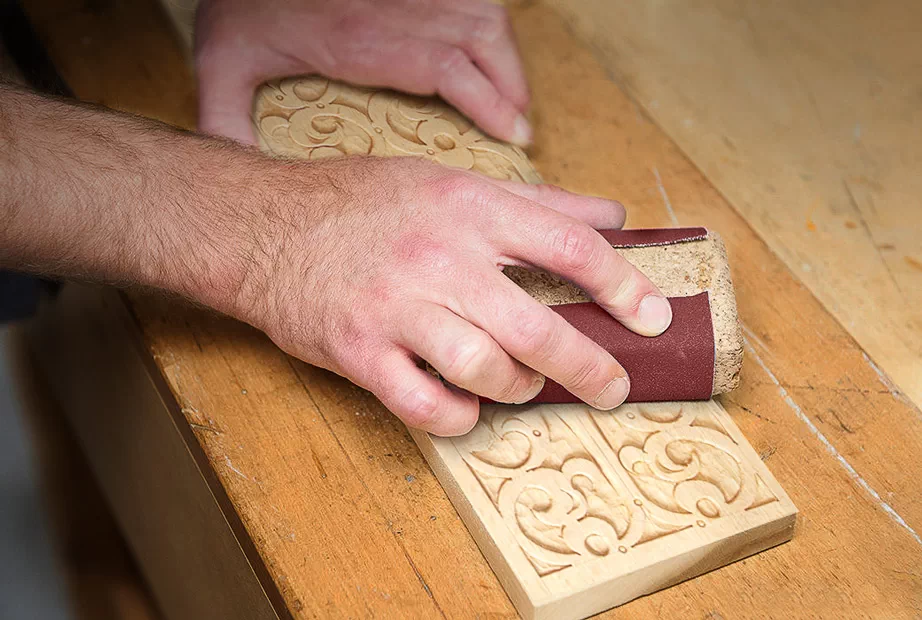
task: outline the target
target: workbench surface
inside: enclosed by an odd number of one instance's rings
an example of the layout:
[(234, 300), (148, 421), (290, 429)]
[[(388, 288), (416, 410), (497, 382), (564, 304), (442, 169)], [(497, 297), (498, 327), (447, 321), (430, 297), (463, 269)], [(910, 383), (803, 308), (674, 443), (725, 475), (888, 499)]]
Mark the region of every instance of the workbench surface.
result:
[[(608, 617), (920, 617), (922, 607), (922, 415), (908, 394), (919, 395), (919, 304), (910, 309), (850, 306), (854, 290), (839, 289), (789, 266), (821, 264), (837, 278), (857, 260), (846, 243), (856, 231), (819, 207), (802, 212), (816, 197), (802, 194), (772, 168), (764, 173), (783, 203), (764, 188), (746, 193), (753, 165), (765, 163), (756, 143), (720, 134), (724, 115), (714, 107), (706, 129), (692, 131), (677, 119), (696, 94), (688, 73), (723, 71), (737, 59), (730, 53), (703, 67), (656, 61), (646, 74), (644, 44), (592, 49), (605, 15), (586, 21), (603, 3), (575, 2), (561, 13), (539, 0), (511, 9), (532, 88), (535, 143), (529, 155), (544, 178), (572, 190), (618, 198), (629, 207), (629, 227), (705, 224), (721, 233), (728, 247), (746, 341), (741, 388), (719, 400), (801, 511), (794, 541), (610, 611)], [(35, 341), (71, 409), (71, 421), (165, 612), (178, 614), (210, 609), (230, 617), (315, 616), (514, 617), (511, 604), (407, 432), (374, 398), (344, 380), (287, 357), (255, 330), (210, 313), (156, 297), (70, 288), (46, 318)], [(190, 127), (194, 124), (194, 83), (179, 44), (155, 0), (124, 3), (42, 0), (26, 6), (59, 71), (78, 97)], [(906, 322), (905, 350), (895, 358), (868, 333), (889, 321)], [(623, 21), (637, 29), (676, 28), (660, 13)], [(880, 296), (896, 303), (893, 290), (919, 283), (910, 269), (883, 287)], [(79, 367), (111, 370), (107, 375), (63, 376)], [(897, 250), (916, 261), (919, 234)], [(722, 135), (733, 158), (709, 146)], [(631, 62), (630, 80), (622, 82), (619, 62)], [(875, 279), (867, 279), (863, 294), (876, 299)], [(690, 14), (684, 26), (713, 27)], [(760, 123), (765, 107), (753, 106), (752, 123)], [(785, 215), (819, 239), (787, 226)], [(209, 592), (209, 585), (230, 583), (239, 587)], [(902, 390), (886, 375), (899, 370)], [(727, 16), (714, 0), (711, 14)]]

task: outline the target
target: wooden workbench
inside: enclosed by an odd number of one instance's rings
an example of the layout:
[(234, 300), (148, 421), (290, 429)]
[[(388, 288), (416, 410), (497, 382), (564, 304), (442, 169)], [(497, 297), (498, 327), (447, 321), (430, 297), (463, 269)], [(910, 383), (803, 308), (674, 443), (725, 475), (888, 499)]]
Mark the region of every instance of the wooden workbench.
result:
[[(232, 321), (164, 299), (72, 286), (45, 312), (34, 336), (39, 356), (163, 610), (177, 617), (369, 616), (430, 617), (514, 617), (512, 606), (406, 431), (372, 397), (343, 380), (286, 357), (258, 332)], [(720, 231), (728, 245), (747, 341), (741, 388), (720, 401), (802, 512), (793, 542), (610, 611), (610, 617), (858, 617), (917, 618), (922, 611), (922, 415), (740, 214), (616, 82), (605, 65), (554, 10), (537, 1), (512, 10), (533, 91), (536, 144), (530, 155), (545, 179), (578, 191), (617, 197), (629, 206), (631, 227), (701, 223)], [(185, 60), (156, 2), (102, 4), (91, 11), (78, 2), (35, 2), (28, 8), (60, 72), (79, 97), (191, 127), (194, 117), (193, 85)]]

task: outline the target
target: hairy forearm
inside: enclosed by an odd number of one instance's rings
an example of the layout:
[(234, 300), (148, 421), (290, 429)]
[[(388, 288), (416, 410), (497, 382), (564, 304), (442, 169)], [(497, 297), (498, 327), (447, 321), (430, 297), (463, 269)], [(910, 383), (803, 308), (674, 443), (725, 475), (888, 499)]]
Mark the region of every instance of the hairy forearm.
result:
[(0, 267), (58, 276), (154, 287), (172, 291), (228, 312), (246, 276), (248, 258), (257, 248), (259, 231), (253, 229), (266, 220), (257, 185), (264, 183), (269, 161), (254, 152), (232, 144), (182, 132), (148, 120), (48, 98), (0, 83)]

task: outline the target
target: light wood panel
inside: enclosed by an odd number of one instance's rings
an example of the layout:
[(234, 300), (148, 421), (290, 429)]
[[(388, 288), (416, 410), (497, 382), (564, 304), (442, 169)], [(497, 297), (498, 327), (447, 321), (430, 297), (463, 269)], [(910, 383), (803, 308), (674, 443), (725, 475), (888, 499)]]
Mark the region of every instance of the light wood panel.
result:
[(438, 99), (414, 97), (392, 91), (361, 88), (315, 76), (275, 80), (259, 88), (254, 98), (253, 115), (254, 134), (263, 150), (273, 155), (314, 160), (348, 155), (395, 156), (418, 156), (443, 165), (470, 170), (500, 179), (539, 184), (540, 178), (521, 149), (488, 137), (461, 114)]
[[(578, 32), (593, 44), (615, 78), (668, 134), (864, 348), (872, 360), (917, 404), (922, 403), (922, 174), (922, 36), (922, 3), (905, 0), (833, 3), (784, 0), (778, 2), (721, 0), (648, 2), (612, 2), (605, 0), (551, 0)], [(672, 194), (676, 180), (660, 170), (655, 181), (664, 193)]]
[[(544, 178), (576, 190), (617, 197), (629, 204), (631, 226), (668, 225), (664, 198), (682, 222), (703, 222), (722, 232), (731, 257), (741, 314), (751, 342), (739, 390), (720, 401), (803, 513), (793, 542), (620, 607), (606, 617), (673, 617), (866, 616), (913, 619), (922, 607), (922, 545), (918, 537), (922, 516), (918, 487), (922, 447), (919, 411), (892, 392), (866, 361), (860, 348), (663, 134), (610, 80), (606, 71), (552, 11), (533, 5), (515, 10), (514, 17), (534, 93), (537, 144), (530, 155)], [(293, 615), (399, 615), (403, 617), (512, 617), (512, 607), (444, 493), (403, 428), (371, 396), (339, 378), (285, 357), (263, 336), (234, 322), (158, 299), (133, 298), (132, 307), (147, 350), (185, 414), (196, 437), (189, 450), (201, 450)], [(146, 114), (166, 115), (176, 93), (188, 88), (182, 69), (171, 65), (167, 36), (153, 49), (119, 45), (136, 28), (148, 27), (150, 6), (139, 1), (114, 24), (105, 10), (96, 13), (98, 33), (117, 28), (121, 34), (106, 48), (104, 37), (92, 37), (99, 57), (120, 56), (118, 63), (141, 62), (172, 78), (159, 98), (144, 100)], [(147, 88), (143, 73), (127, 73), (115, 79), (68, 80), (81, 97), (118, 99), (118, 91)], [(78, 36), (63, 20), (43, 24), (60, 55), (79, 48)], [(356, 552), (344, 552), (344, 539)]]
[(712, 402), (625, 404), (613, 412), (597, 411), (582, 405), (486, 406), (472, 432), (452, 440), (413, 430), (413, 437), (523, 617), (566, 620), (586, 617), (791, 539), (796, 509), (721, 406)]

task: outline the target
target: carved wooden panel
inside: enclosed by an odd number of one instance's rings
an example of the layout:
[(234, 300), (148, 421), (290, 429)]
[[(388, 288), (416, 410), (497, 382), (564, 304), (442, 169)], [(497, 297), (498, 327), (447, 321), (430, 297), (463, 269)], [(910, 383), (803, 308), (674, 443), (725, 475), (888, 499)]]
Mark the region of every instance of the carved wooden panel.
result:
[(262, 148), (276, 155), (313, 159), (346, 155), (421, 156), (445, 165), (472, 170), (494, 177), (533, 183), (541, 182), (539, 176), (521, 149), (489, 138), (455, 110), (438, 99), (416, 97), (391, 91), (360, 88), (316, 76), (275, 80), (261, 88), (254, 103), (254, 121)]
[(465, 437), (445, 439), (414, 431), (415, 438), (519, 610), (525, 617), (582, 618), (790, 539), (796, 509), (720, 405), (708, 402), (623, 405), (613, 412), (598, 411), (582, 405), (500, 406), (485, 407), (479, 424)]

